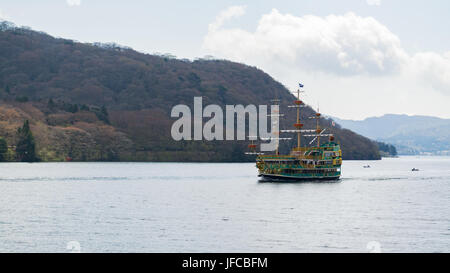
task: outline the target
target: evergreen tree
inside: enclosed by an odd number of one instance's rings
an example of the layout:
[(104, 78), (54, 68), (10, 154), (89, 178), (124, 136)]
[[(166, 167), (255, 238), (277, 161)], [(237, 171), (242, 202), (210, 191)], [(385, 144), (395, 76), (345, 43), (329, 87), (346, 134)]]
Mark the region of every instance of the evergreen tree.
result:
[(96, 112), (97, 118), (102, 121), (106, 123), (106, 124), (110, 124), (109, 117), (109, 115), (106, 107), (103, 105), (100, 110), (99, 112)]
[(110, 116), (108, 115), (107, 108), (103, 105), (101, 109), (101, 113), (106, 117)]
[(90, 111), (89, 105), (88, 107), (86, 104), (82, 104), (80, 107), (80, 110), (83, 111)]
[(47, 105), (50, 110), (53, 110), (56, 106), (56, 105), (53, 100), (54, 99), (50, 98)]
[(4, 138), (0, 137), (0, 162), (6, 161), (7, 153), (8, 149), (6, 140)]
[(15, 100), (18, 102), (28, 102), (29, 100), (30, 99), (26, 96), (16, 96)]
[(23, 162), (35, 162), (39, 160), (36, 156), (35, 147), (35, 141), (30, 128), (29, 122), (30, 121), (26, 120), (21, 128), (18, 129), (17, 134), (18, 140), (16, 148), (16, 152), (17, 160)]

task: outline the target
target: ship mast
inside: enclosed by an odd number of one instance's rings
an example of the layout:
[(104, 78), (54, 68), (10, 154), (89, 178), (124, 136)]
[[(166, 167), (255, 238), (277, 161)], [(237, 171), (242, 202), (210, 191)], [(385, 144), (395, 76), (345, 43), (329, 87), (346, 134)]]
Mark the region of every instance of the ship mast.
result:
[(309, 144), (312, 144), (317, 138), (317, 147), (320, 147), (320, 138), (323, 136), (330, 136), (330, 140), (331, 142), (333, 138), (334, 140), (334, 136), (332, 139), (333, 134), (323, 134), (327, 128), (323, 129), (320, 126), (320, 122), (321, 114), (319, 111), (319, 109), (317, 109), (317, 111), (314, 116), (308, 118), (312, 119), (316, 119), (316, 129), (311, 131), (315, 132), (315, 134), (309, 134), (304, 136), (310, 137), (314, 137), (310, 142)]
[(317, 147), (320, 147), (320, 135), (321, 131), (319, 122), (320, 114), (318, 111), (316, 114), (317, 119), (316, 117), (316, 132), (318, 135), (317, 143)]
[[(297, 132), (297, 150), (300, 151), (301, 143), (301, 129), (303, 126), (303, 125), (300, 121), (300, 106), (301, 108), (303, 103), (300, 99), (300, 89), (298, 89), (297, 92), (297, 100), (294, 101), (295, 105), (294, 107), (298, 108), (297, 109), (297, 120), (294, 126), (296, 128), (295, 132)], [(303, 87), (303, 85), (299, 83), (299, 87)]]
[[(297, 133), (297, 146), (300, 150), (301, 144), (301, 134), (300, 129)], [(298, 107), (297, 110), (297, 121), (296, 125), (300, 126), (299, 127), (299, 129), (301, 128), (300, 125), (300, 107)], [(299, 102), (298, 106), (301, 102), (299, 96), (300, 91), (298, 88), (297, 97), (297, 102)]]
[(321, 116), (320, 111), (319, 113), (319, 108), (318, 108), (314, 118), (316, 119), (316, 125), (317, 141), (317, 147), (320, 147), (320, 137), (322, 132), (319, 121)]

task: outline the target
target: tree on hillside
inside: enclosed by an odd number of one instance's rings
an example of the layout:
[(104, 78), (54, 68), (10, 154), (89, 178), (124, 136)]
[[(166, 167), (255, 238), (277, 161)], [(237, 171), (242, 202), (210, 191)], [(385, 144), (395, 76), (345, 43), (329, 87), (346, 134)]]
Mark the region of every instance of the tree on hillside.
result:
[(380, 151), (385, 153), (391, 156), (396, 156), (397, 154), (397, 152), (395, 146), (381, 142), (376, 142)]
[(6, 161), (7, 153), (8, 149), (6, 140), (4, 138), (0, 137), (0, 162)]
[(30, 121), (26, 120), (21, 128), (18, 129), (17, 133), (17, 137), (18, 141), (16, 147), (16, 152), (17, 160), (23, 162), (35, 162), (39, 160), (36, 156), (35, 147), (35, 141), (30, 128), (29, 122)]
[(96, 115), (98, 119), (106, 123), (106, 124), (110, 124), (109, 118), (109, 114), (106, 107), (103, 105), (100, 110), (95, 112)]
[(53, 111), (56, 106), (56, 105), (52, 98), (51, 97), (48, 101), (47, 107), (51, 110)]

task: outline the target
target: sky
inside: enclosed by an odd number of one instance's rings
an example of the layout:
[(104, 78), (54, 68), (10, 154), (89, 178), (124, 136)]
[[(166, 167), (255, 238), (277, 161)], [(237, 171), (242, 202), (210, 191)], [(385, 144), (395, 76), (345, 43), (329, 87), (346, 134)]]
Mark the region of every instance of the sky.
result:
[(7, 20), (21, 26), (27, 26), (54, 36), (72, 39), (82, 42), (115, 42), (145, 53), (170, 53), (180, 58), (193, 59), (207, 55), (239, 62), (260, 68), (295, 93), (299, 81), (306, 87), (303, 100), (326, 115), (355, 120), (391, 113), (398, 114), (437, 116), (450, 119), (450, 15), (450, 0), (409, 1), (399, 0), (288, 0), (229, 1), (225, 0), (161, 1), (67, 0), (15, 1), (1, 0), (0, 5), (0, 19)]

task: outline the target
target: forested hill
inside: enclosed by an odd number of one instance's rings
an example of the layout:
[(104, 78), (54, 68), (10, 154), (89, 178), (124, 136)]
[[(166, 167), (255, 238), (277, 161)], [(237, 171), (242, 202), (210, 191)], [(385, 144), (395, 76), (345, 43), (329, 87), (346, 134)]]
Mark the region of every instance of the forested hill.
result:
[[(10, 23), (4, 22), (0, 24), (0, 137), (5, 137), (9, 146), (14, 146), (17, 128), (28, 119), (36, 141), (37, 153), (42, 160), (63, 160), (68, 157), (79, 160), (166, 161), (244, 161), (253, 160), (244, 154), (248, 143), (244, 141), (173, 141), (169, 132), (175, 119), (169, 117), (173, 105), (182, 104), (192, 105), (194, 96), (203, 96), (203, 104), (256, 104), (266, 104), (272, 99), (281, 98), (283, 111), (287, 112), (287, 119), (281, 123), (287, 126), (295, 122), (295, 112), (286, 107), (295, 98), (285, 87), (257, 68), (222, 60), (180, 60), (167, 56), (158, 56), (140, 53), (131, 49), (111, 44), (84, 44), (69, 40), (52, 37), (44, 33), (16, 27)], [(344, 159), (379, 159), (378, 147), (372, 141), (348, 130), (333, 127), (331, 129), (341, 143)], [(310, 108), (302, 108), (304, 118), (315, 112)], [(322, 120), (323, 126), (331, 126), (331, 120)], [(305, 127), (313, 126), (307, 118)], [(291, 148), (286, 145), (282, 149)]]

